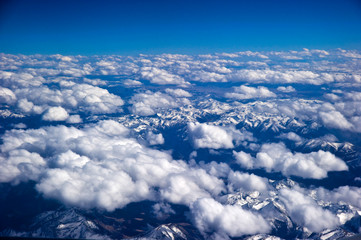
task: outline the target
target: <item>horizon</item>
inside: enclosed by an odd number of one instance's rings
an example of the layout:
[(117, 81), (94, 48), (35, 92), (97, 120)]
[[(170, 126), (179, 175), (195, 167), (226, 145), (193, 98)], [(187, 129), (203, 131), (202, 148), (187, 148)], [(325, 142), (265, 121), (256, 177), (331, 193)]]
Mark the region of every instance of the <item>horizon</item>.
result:
[(194, 55), (208, 53), (246, 51), (277, 51), (307, 48), (314, 49), (361, 49), (361, 4), (358, 0), (336, 1), (289, 1), (281, 0), (272, 2), (261, 0), (251, 2), (247, 1), (177, 1), (115, 1), (111, 0), (103, 2), (98, 0), (84, 1), (62, 1), (56, 0), (52, 1), (36, 0), (32, 1), (16, 0), (1, 1), (0, 10), (0, 52), (12, 54), (47, 54), (80, 55), (127, 55), (173, 53)]

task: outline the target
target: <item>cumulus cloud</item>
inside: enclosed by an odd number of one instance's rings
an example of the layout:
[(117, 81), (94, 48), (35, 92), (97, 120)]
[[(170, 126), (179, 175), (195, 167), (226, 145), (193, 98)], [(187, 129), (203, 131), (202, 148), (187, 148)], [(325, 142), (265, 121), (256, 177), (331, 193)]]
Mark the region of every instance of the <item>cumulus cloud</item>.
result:
[(48, 109), (42, 117), (43, 120), (48, 121), (65, 121), (69, 116), (68, 112), (63, 108), (61, 107), (52, 107)]
[(165, 199), (173, 203), (189, 205), (195, 201), (200, 198), (209, 197), (218, 195), (225, 190), (224, 182), (217, 178), (206, 173), (206, 171), (202, 169), (198, 169), (194, 170), (188, 170), (188, 173), (174, 174), (170, 175), (166, 182), (165, 186), (160, 190), (161, 196)]
[(226, 75), (214, 72), (210, 72), (202, 70), (200, 71), (196, 71), (192, 73), (191, 78), (193, 81), (206, 82), (227, 82), (227, 80)]
[(228, 98), (233, 98), (242, 100), (243, 99), (261, 98), (265, 98), (276, 97), (276, 94), (268, 90), (268, 88), (262, 86), (258, 86), (257, 88), (245, 86), (246, 85), (242, 85), (242, 86), (234, 88), (234, 92), (232, 93), (227, 93), (224, 95)]
[(310, 231), (315, 232), (320, 232), (326, 229), (332, 229), (336, 227), (340, 224), (338, 218), (328, 210), (326, 210), (319, 206), (317, 204), (313, 199), (309, 197), (304, 195), (300, 192), (296, 190), (284, 189), (280, 189), (280, 198), (285, 205), (287, 210), (293, 221), (302, 226), (307, 227)]
[(211, 148), (215, 149), (226, 148), (234, 148), (232, 135), (230, 134), (224, 129), (220, 127), (206, 124), (194, 123), (188, 123), (188, 131), (190, 132), (192, 139), (195, 148)]
[(337, 111), (331, 111), (327, 112), (319, 112), (319, 115), (324, 125), (331, 128), (345, 129), (351, 129), (353, 125), (339, 112)]
[(66, 84), (62, 83), (60, 90), (55, 90), (51, 89), (46, 86), (20, 88), (16, 88), (15, 93), (18, 99), (17, 104), (19, 110), (24, 113), (36, 114), (40, 114), (49, 109), (56, 107), (65, 109), (67, 112), (78, 111), (90, 112), (95, 114), (104, 113), (113, 113), (122, 111), (121, 107), (124, 103), (120, 97), (110, 93), (107, 90), (87, 84)]
[(281, 86), (277, 88), (277, 90), (283, 92), (287, 93), (294, 92), (297, 90), (291, 86), (283, 87), (285, 86)]
[(132, 105), (131, 109), (132, 113), (142, 116), (148, 116), (156, 114), (157, 112), (165, 109), (174, 108), (187, 104), (191, 104), (189, 100), (185, 98), (175, 98), (167, 94), (159, 92), (154, 93), (150, 91), (146, 91), (145, 93), (140, 93), (136, 94), (131, 98), (130, 102)]
[(290, 132), (286, 134), (281, 134), (280, 137), (283, 138), (299, 143), (303, 141), (304, 139), (295, 133), (294, 132)]
[(196, 166), (192, 168), (182, 161), (174, 161), (169, 154), (148, 148), (140, 144), (134, 139), (128, 136), (129, 130), (122, 125), (114, 121), (108, 120), (96, 124), (86, 125), (80, 129), (60, 125), (26, 130), (13, 130), (5, 133), (1, 147), (0, 164), (1, 182), (15, 182), (31, 180), (37, 181), (36, 189), (47, 197), (55, 198), (67, 204), (87, 208), (96, 207), (111, 210), (123, 207), (131, 202), (161, 199), (174, 203), (189, 205), (198, 198), (216, 196), (225, 191), (225, 186), (223, 181)]
[(198, 200), (191, 205), (191, 212), (194, 224), (202, 233), (207, 234), (217, 233), (221, 235), (227, 235), (231, 237), (238, 237), (249, 234), (266, 233), (271, 229), (269, 225), (263, 217), (253, 212), (242, 209), (242, 207), (237, 205), (223, 205), (211, 198), (203, 198)]
[(0, 103), (3, 103), (10, 104), (16, 101), (16, 97), (14, 93), (9, 89), (8, 88), (4, 88), (0, 86)]
[(317, 194), (319, 198), (324, 200), (327, 201), (339, 203), (338, 202), (345, 204), (343, 203), (346, 203), (356, 207), (361, 208), (361, 200), (360, 195), (361, 197), (361, 188), (349, 186), (342, 186), (330, 191), (323, 188), (318, 188), (317, 190)]
[(161, 69), (153, 67), (144, 67), (140, 69), (140, 74), (142, 78), (150, 81), (151, 83), (163, 85), (171, 84), (180, 85), (187, 85), (188, 83), (181, 77), (177, 75), (172, 74), (163, 69)]
[(42, 172), (42, 170), (46, 164), (45, 160), (37, 153), (28, 151), (24, 149), (12, 149), (4, 154), (0, 155), (0, 182), (7, 182), (12, 181), (16, 183), (22, 181), (33, 180), (37, 180), (39, 176)]
[(243, 69), (235, 72), (230, 76), (230, 81), (244, 81), (254, 83), (297, 83), (308, 84), (321, 85), (321, 84), (333, 82), (334, 80), (333, 76), (327, 73), (323, 73), (319, 74), (311, 71), (292, 71), (288, 70), (284, 71), (270, 70), (271, 69), (261, 70), (257, 70)]
[(142, 85), (142, 82), (136, 80), (128, 79), (126, 80), (122, 83), (126, 86), (138, 86)]
[(152, 208), (153, 208), (153, 212), (157, 219), (164, 219), (168, 217), (169, 215), (174, 214), (176, 213), (169, 204), (165, 203), (157, 203), (155, 204), (154, 204)]
[(241, 151), (239, 152), (233, 151), (233, 155), (235, 158), (237, 163), (243, 167), (245, 167), (247, 169), (252, 169), (254, 166), (254, 158), (248, 153)]
[(234, 152), (234, 155), (238, 163), (242, 166), (249, 169), (258, 168), (264, 168), (269, 172), (277, 171), (286, 176), (299, 176), (305, 178), (321, 179), (327, 177), (327, 173), (330, 171), (344, 171), (348, 170), (347, 164), (331, 153), (320, 150), (317, 152), (313, 152), (305, 154), (301, 153), (293, 153), (282, 143), (272, 143), (270, 144), (263, 144), (260, 150), (257, 154), (255, 158), (249, 154), (242, 152)]
[(2, 80), (2, 86), (10, 89), (28, 87), (36, 87), (42, 85), (45, 81), (44, 77), (38, 76), (33, 76), (32, 74), (28, 73), (20, 72), (20, 73), (4, 71), (0, 71), (0, 77)]
[(155, 145), (164, 144), (164, 139), (162, 134), (161, 133), (157, 134), (156, 134), (152, 132), (148, 132), (148, 135), (147, 133), (146, 138), (149, 144), (151, 145)]
[(69, 116), (66, 120), (67, 123), (75, 124), (76, 123), (81, 123), (82, 121), (81, 117), (78, 115), (73, 115)]
[(189, 134), (195, 148), (206, 148), (219, 149), (223, 148), (227, 149), (230, 148), (234, 148), (234, 143), (239, 144), (242, 142), (252, 141), (256, 140), (253, 137), (252, 133), (245, 131), (242, 132), (231, 127), (223, 127), (211, 125), (204, 123), (189, 123), (188, 128)]
[(190, 97), (193, 95), (188, 92), (182, 89), (172, 89), (168, 88), (164, 91), (167, 91), (165, 92), (175, 97)]
[[(225, 238), (268, 232), (270, 227), (261, 216), (251, 211), (257, 211), (270, 221), (285, 213), (298, 227), (320, 232), (327, 228), (336, 228), (339, 224), (337, 217), (326, 209), (347, 209), (351, 204), (353, 213), (360, 208), (360, 188), (344, 186), (329, 190), (318, 188), (309, 192), (294, 188), (279, 191), (279, 183), (245, 172), (251, 169), (264, 169), (269, 172), (280, 172), (285, 176), (319, 179), (326, 178), (329, 171), (344, 171), (349, 168), (341, 159), (328, 152), (322, 151), (307, 153), (294, 152), (281, 143), (261, 143), (271, 135), (262, 133), (274, 132), (271, 138), (291, 140), (291, 146), (311, 148), (319, 142), (338, 142), (349, 137), (358, 137), (353, 134), (361, 129), (360, 63), (357, 51), (336, 50), (328, 51), (305, 49), (301, 51), (245, 52), (192, 56), (171, 54), (131, 56), (106, 56), (18, 55), (0, 54), (0, 116), (7, 121), (3, 129), (0, 150), (0, 182), (17, 183), (30, 180), (35, 182), (37, 191), (47, 197), (56, 199), (68, 205), (86, 208), (99, 208), (111, 211), (131, 203), (146, 200), (155, 201), (153, 212), (161, 221), (174, 212), (170, 204), (182, 204), (190, 207), (190, 217), (206, 238)], [(172, 160), (171, 152), (160, 151), (165, 141), (160, 131), (167, 131), (169, 124), (187, 124), (186, 133), (177, 132), (184, 140), (189, 139), (195, 149), (189, 149), (189, 162)], [(243, 207), (254, 210), (248, 211), (239, 206), (224, 205), (218, 202), (232, 195), (256, 190), (261, 194), (251, 200), (255, 203), (263, 200), (270, 205), (259, 208), (249, 202)], [(33, 123), (17, 124), (27, 120), (29, 115), (38, 115), (47, 121), (65, 121), (70, 127), (60, 125), (28, 129)], [(311, 136), (328, 134), (331, 128), (349, 131), (339, 140), (328, 137), (307, 139)], [(235, 162), (242, 166), (242, 172), (232, 169), (234, 165), (219, 161), (231, 152), (232, 148)], [(206, 148), (217, 162), (204, 159), (199, 148)], [(125, 94), (130, 112), (121, 113), (124, 103), (117, 94)], [(133, 131), (114, 121), (95, 121), (112, 117), (137, 131)], [(235, 99), (254, 99), (258, 101), (222, 101), (224, 96)], [(272, 203), (279, 203), (283, 208), (268, 212)], [(259, 141), (252, 134), (253, 129), (259, 133)], [(323, 204), (328, 207), (317, 206), (316, 198)], [(293, 86), (303, 85), (298, 93)], [(303, 59), (303, 61), (285, 61), (284, 59)], [(214, 82), (208, 87), (202, 82)], [(323, 83), (322, 87), (307, 87)], [(240, 81), (239, 87), (230, 88)], [(91, 80), (85, 76), (98, 76)], [(16, 117), (27, 116), (22, 121)], [(196, 123), (207, 119), (208, 123)], [(150, 81), (152, 90), (147, 90)]]
[(253, 174), (243, 173), (241, 173), (237, 171), (235, 172), (231, 171), (228, 176), (229, 188), (233, 191), (238, 191), (236, 192), (243, 191), (266, 191), (268, 188), (268, 180), (265, 178), (260, 177)]

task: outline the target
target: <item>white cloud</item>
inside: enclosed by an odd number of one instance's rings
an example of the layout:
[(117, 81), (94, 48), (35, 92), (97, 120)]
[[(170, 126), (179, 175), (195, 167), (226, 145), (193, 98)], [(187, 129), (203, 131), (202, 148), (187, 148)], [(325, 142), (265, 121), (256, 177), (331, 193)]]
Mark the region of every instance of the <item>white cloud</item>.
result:
[(43, 120), (48, 121), (65, 121), (69, 116), (68, 112), (63, 108), (61, 107), (51, 107), (46, 111), (42, 117)]
[(281, 134), (280, 137), (283, 138), (296, 142), (300, 143), (300, 142), (304, 141), (302, 140), (304, 139), (295, 133), (293, 132), (289, 132), (286, 134)]
[(334, 189), (331, 191), (327, 190), (323, 188), (318, 188), (317, 191), (319, 198), (327, 201), (336, 202), (345, 203), (349, 204), (358, 208), (361, 208), (361, 197), (360, 199), (361, 193), (361, 188), (350, 186), (341, 186), (341, 187)]
[(77, 123), (81, 123), (82, 121), (81, 117), (78, 115), (72, 115), (70, 116), (66, 119), (67, 124), (68, 123), (72, 123), (73, 124)]
[(122, 83), (126, 86), (138, 86), (142, 85), (142, 82), (135, 80), (128, 79), (126, 80)]
[(167, 180), (167, 185), (162, 189), (160, 191), (163, 198), (171, 202), (178, 204), (189, 204), (195, 201), (199, 198), (206, 197), (211, 197), (210, 193), (201, 188), (192, 178), (193, 177), (181, 174), (179, 175), (174, 175), (170, 176)]
[(158, 203), (154, 204), (152, 208), (153, 208), (153, 213), (155, 214), (156, 218), (161, 220), (167, 218), (169, 215), (174, 214), (176, 213), (169, 204), (165, 203)]
[(11, 181), (17, 183), (21, 181), (33, 180), (37, 180), (42, 171), (43, 168), (46, 164), (43, 158), (39, 154), (34, 152), (30, 152), (24, 149), (14, 149), (7, 152), (0, 156), (0, 182), (7, 182)]
[[(5, 110), (0, 111), (1, 117), (28, 115), (39, 115), (48, 121), (66, 121), (75, 127), (55, 126), (26, 129), (34, 124), (15, 124), (21, 121), (9, 119), (9, 123), (2, 130), (12, 127), (21, 129), (8, 130), (2, 136), (0, 150), (0, 182), (18, 183), (22, 181), (35, 181), (38, 192), (72, 206), (113, 210), (134, 202), (149, 200), (157, 202), (153, 207), (154, 213), (161, 220), (174, 213), (170, 203), (189, 205), (194, 223), (206, 236), (220, 239), (270, 231), (270, 227), (263, 218), (238, 206), (223, 205), (218, 202), (239, 192), (260, 191), (260, 195), (251, 201), (275, 201), (286, 206), (285, 210), (300, 229), (305, 226), (312, 231), (321, 231), (326, 228), (335, 228), (339, 224), (336, 216), (318, 205), (323, 203), (332, 209), (351, 208), (355, 213), (360, 206), (360, 188), (345, 186), (330, 190), (316, 189), (319, 203), (304, 195), (306, 191), (298, 189), (284, 190), (279, 194), (279, 189), (265, 179), (253, 174), (239, 172), (224, 162), (209, 162), (212, 158), (221, 160), (235, 148), (240, 152), (232, 151), (236, 162), (242, 166), (242, 170), (262, 168), (269, 172), (279, 172), (286, 176), (295, 176), (318, 179), (325, 178), (330, 171), (343, 171), (348, 169), (346, 163), (329, 152), (321, 151), (306, 154), (287, 149), (283, 143), (262, 144), (248, 131), (260, 130), (260, 139), (264, 139), (263, 132), (274, 131), (274, 138), (291, 140), (291, 146), (308, 148), (324, 142), (337, 142), (334, 146), (343, 146), (340, 141), (351, 136), (361, 128), (360, 62), (357, 58), (358, 51), (336, 51), (308, 50), (299, 51), (269, 52), (246, 52), (200, 56), (174, 55), (141, 55), (136, 57), (110, 56), (33, 56), (0, 54), (0, 100)], [(166, 146), (152, 146), (164, 144), (164, 137), (158, 131), (165, 130), (169, 123), (175, 124), (188, 123), (188, 133), (179, 133), (185, 140), (189, 139), (193, 145), (188, 162), (172, 160), (170, 148), (167, 152), (156, 150)], [(348, 130), (348, 134), (339, 139), (327, 137), (308, 139), (308, 135), (327, 134), (328, 128)], [(120, 97), (109, 92), (114, 91), (128, 96), (124, 88), (136, 91), (127, 104), (132, 114), (120, 114), (124, 103)], [(93, 122), (97, 119), (108, 119), (107, 114), (137, 131), (133, 131), (114, 121)], [(256, 101), (233, 101), (221, 102), (226, 91), (228, 97), (239, 99), (255, 99)], [(275, 219), (274, 212), (267, 212), (268, 206), (259, 211), (269, 220)], [(150, 81), (152, 90), (146, 92), (144, 83)], [(301, 87), (297, 93), (292, 83), (307, 85)], [(210, 89), (200, 82), (215, 82)], [(273, 88), (262, 87), (257, 84), (274, 84)], [(211, 159), (202, 159), (205, 152), (211, 154)], [(285, 61), (281, 59), (302, 59), (304, 61)], [(241, 82), (237, 88), (230, 89), (236, 82)], [(243, 151), (237, 149), (252, 150), (252, 155)], [(242, 125), (247, 131), (234, 128)], [(91, 79), (84, 78), (89, 75), (98, 77)], [(324, 84), (321, 88), (308, 86)], [(197, 148), (210, 148), (204, 152)], [(195, 123), (201, 119), (207, 123)]]
[(285, 93), (296, 92), (296, 89), (291, 86), (283, 87), (285, 86), (281, 86), (277, 88), (278, 91), (285, 92)]
[(111, 113), (118, 112), (122, 111), (120, 107), (124, 104), (123, 100), (119, 96), (109, 93), (108, 90), (86, 84), (78, 84), (70, 89), (63, 90), (63, 95), (66, 106), (79, 107), (84, 108), (85, 111), (88, 111), (96, 114), (101, 113)]
[(12, 104), (13, 103), (16, 101), (16, 97), (14, 93), (10, 89), (6, 88), (4, 88), (0, 86), (0, 103)]
[(192, 72), (191, 76), (191, 80), (195, 81), (204, 82), (227, 82), (227, 80), (226, 75), (217, 73), (215, 72), (210, 72), (202, 70), (200, 71), (198, 71)]
[(242, 69), (244, 70), (239, 70), (233, 73), (230, 77), (230, 81), (244, 81), (254, 83), (296, 83), (309, 84), (320, 85), (326, 83), (333, 82), (334, 78), (329, 74), (326, 73), (318, 74), (311, 71), (301, 71), (303, 70), (295, 71), (286, 70), (284, 71), (280, 71), (265, 69), (267, 70), (258, 70)]
[(234, 88), (234, 92), (232, 93), (227, 93), (226, 92), (225, 97), (229, 98), (233, 98), (242, 100), (243, 99), (262, 98), (267, 98), (276, 97), (276, 94), (268, 90), (268, 88), (262, 86), (258, 86), (257, 88), (250, 87), (243, 85), (242, 86)]
[(353, 125), (339, 112), (337, 111), (331, 111), (327, 112), (319, 112), (319, 115), (323, 123), (326, 127), (342, 129), (351, 129)]
[(239, 152), (233, 151), (233, 155), (235, 158), (237, 163), (243, 167), (245, 167), (247, 169), (252, 169), (254, 164), (254, 160), (252, 156), (249, 154), (242, 151)]
[(233, 191), (238, 191), (236, 192), (243, 191), (266, 191), (268, 188), (268, 180), (265, 178), (260, 177), (253, 174), (243, 173), (241, 173), (237, 171), (235, 172), (231, 171), (228, 176), (229, 188)]
[(223, 234), (233, 237), (238, 237), (249, 234), (266, 233), (270, 231), (270, 226), (263, 217), (255, 213), (242, 209), (242, 207), (238, 205), (224, 205), (210, 198), (203, 198), (198, 200), (191, 205), (191, 213), (193, 218), (193, 222), (200, 231), (205, 234), (210, 234), (214, 233)]
[(234, 155), (238, 163), (242, 166), (249, 169), (258, 168), (264, 168), (269, 172), (277, 171), (286, 176), (299, 176), (305, 178), (321, 179), (327, 177), (328, 171), (343, 171), (348, 170), (347, 164), (331, 153), (320, 150), (317, 152), (313, 152), (305, 154), (301, 153), (293, 153), (289, 150), (286, 147), (283, 143), (273, 143), (269, 144), (263, 144), (255, 159), (248, 154), (243, 152), (238, 153), (234, 151)]
[(240, 130), (235, 129), (233, 126), (224, 127), (212, 125), (204, 123), (199, 123), (188, 123), (188, 127), (189, 135), (193, 144), (195, 148), (208, 148), (217, 149), (226, 148), (224, 149), (234, 148), (234, 146), (242, 145), (247, 146), (247, 143), (256, 141), (252, 133), (245, 130), (244, 129)]
[(195, 148), (211, 148), (215, 149), (226, 148), (234, 148), (232, 134), (228, 133), (226, 130), (221, 127), (206, 124), (194, 123), (188, 123), (188, 130), (192, 138), (193, 143)]
[(45, 81), (43, 77), (39, 76), (33, 76), (32, 74), (28, 73), (16, 73), (4, 71), (0, 71), (0, 77), (2, 80), (2, 85), (11, 89), (15, 88), (26, 87), (36, 87), (42, 85)]
[(152, 132), (148, 132), (148, 135), (147, 133), (146, 138), (149, 144), (151, 145), (155, 145), (164, 144), (164, 139), (162, 134), (161, 133), (157, 134), (156, 134)]
[(165, 92), (175, 97), (193, 97), (191, 96), (193, 95), (188, 92), (182, 89), (172, 89), (168, 88), (164, 91), (167, 91)]
[(145, 79), (150, 81), (152, 83), (163, 85), (171, 84), (180, 85), (185, 85), (189, 84), (181, 77), (170, 73), (163, 69), (161, 69), (153, 67), (142, 67), (140, 71), (141, 77)]
[(324, 97), (328, 100), (334, 102), (338, 101), (339, 99), (340, 101), (340, 97), (337, 95), (333, 93), (326, 93), (328, 94), (324, 94)]
[(117, 122), (108, 120), (86, 126), (80, 129), (60, 125), (28, 130), (13, 130), (5, 133), (1, 147), (0, 164), (1, 182), (14, 182), (25, 181), (29, 179), (37, 181), (36, 189), (47, 197), (55, 198), (67, 204), (87, 208), (96, 207), (106, 209), (110, 211), (122, 207), (131, 202), (161, 199), (174, 203), (189, 205), (199, 198), (217, 196), (226, 189), (223, 181), (196, 166), (191, 168), (185, 162), (173, 160), (169, 154), (143, 146), (134, 139), (128, 137), (129, 130)]
[(142, 116), (148, 116), (156, 114), (159, 111), (164, 109), (175, 108), (185, 104), (190, 104), (189, 100), (185, 98), (175, 98), (163, 93), (159, 92), (154, 93), (150, 91), (146, 91), (145, 93), (140, 93), (136, 94), (131, 98), (130, 102), (132, 105), (131, 109), (132, 113)]
[(302, 193), (296, 190), (284, 189), (280, 189), (280, 198), (285, 205), (287, 210), (293, 221), (302, 226), (307, 227), (311, 231), (316, 232), (320, 232), (326, 229), (332, 229), (336, 227), (340, 224), (338, 218), (328, 210), (321, 209), (323, 207), (318, 206), (316, 202), (311, 198), (302, 194)]
[(109, 113), (120, 112), (122, 111), (121, 107), (124, 103), (122, 99), (118, 96), (111, 94), (105, 89), (86, 84), (74, 84), (66, 85), (62, 84), (62, 88), (58, 90), (52, 90), (45, 86), (25, 88), (20, 88), (15, 90), (15, 93), (19, 100), (18, 102), (18, 106), (21, 111), (25, 113), (41, 114), (46, 110), (52, 107), (61, 107), (69, 112), (76, 111), (83, 111), (97, 114), (102, 113)]

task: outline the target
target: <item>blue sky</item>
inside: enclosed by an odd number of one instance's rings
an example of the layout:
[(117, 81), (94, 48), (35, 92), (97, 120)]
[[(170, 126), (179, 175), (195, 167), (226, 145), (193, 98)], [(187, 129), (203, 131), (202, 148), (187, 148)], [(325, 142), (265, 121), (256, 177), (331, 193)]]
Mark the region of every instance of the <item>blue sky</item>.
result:
[(186, 0), (148, 1), (134, 0), (130, 1), (54, 0), (16, 0), (10, 1), (2, 0), (0, 8), (0, 52), (31, 54), (37, 53), (46, 54), (60, 53), (89, 55), (94, 54), (116, 54), (129, 55), (141, 53), (181, 53), (192, 54), (218, 52), (229, 52), (247, 50), (282, 50), (308, 48), (317, 48), (328, 49), (332, 48), (361, 49), (361, 2), (356, 0), (338, 0), (318, 1), (314, 0), (264, 1), (256, 0), (250, 1), (190, 1)]

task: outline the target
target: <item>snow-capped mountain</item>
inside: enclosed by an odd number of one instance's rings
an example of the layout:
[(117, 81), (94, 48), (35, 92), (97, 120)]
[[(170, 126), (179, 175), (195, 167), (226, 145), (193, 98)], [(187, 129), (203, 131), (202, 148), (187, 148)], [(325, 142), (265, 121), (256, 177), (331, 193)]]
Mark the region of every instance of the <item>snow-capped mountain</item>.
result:
[(28, 227), (28, 231), (24, 232), (17, 232), (13, 230), (8, 229), (0, 233), (0, 236), (7, 236), (32, 237), (60, 238), (83, 239), (109, 239), (111, 238), (105, 235), (99, 234), (100, 230), (98, 226), (93, 222), (89, 219), (82, 215), (81, 211), (73, 208), (66, 209), (62, 208), (57, 210), (45, 212), (40, 214), (35, 218), (33, 223)]

